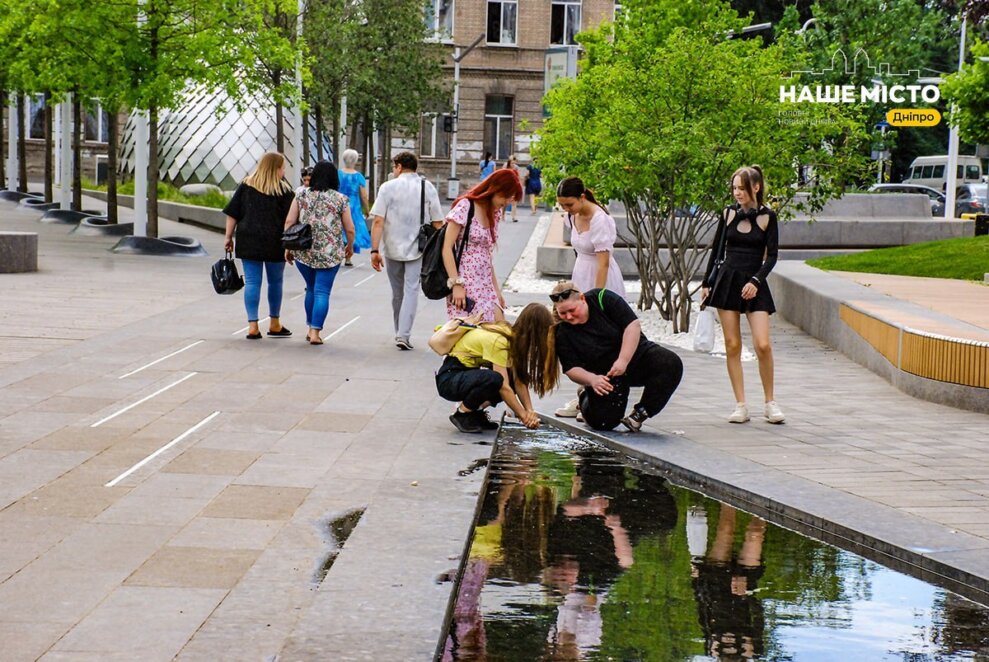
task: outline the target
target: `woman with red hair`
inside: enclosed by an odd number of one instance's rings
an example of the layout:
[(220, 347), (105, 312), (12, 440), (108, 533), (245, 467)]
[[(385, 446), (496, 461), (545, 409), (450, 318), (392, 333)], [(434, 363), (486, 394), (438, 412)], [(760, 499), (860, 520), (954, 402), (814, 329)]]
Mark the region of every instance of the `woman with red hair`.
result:
[[(497, 239), (497, 230), (507, 204), (520, 201), (523, 195), (523, 189), (518, 175), (514, 170), (502, 169), (494, 172), (455, 201), (446, 218), (448, 228), (444, 238), (443, 259), (448, 276), (448, 285), (452, 290), (447, 302), (447, 314), (450, 319), (480, 313), (483, 321), (504, 321), (504, 300), (493, 267), (492, 253)], [(459, 256), (459, 261), (455, 256), (455, 246), (458, 254), (468, 222), (470, 222), (466, 247)]]

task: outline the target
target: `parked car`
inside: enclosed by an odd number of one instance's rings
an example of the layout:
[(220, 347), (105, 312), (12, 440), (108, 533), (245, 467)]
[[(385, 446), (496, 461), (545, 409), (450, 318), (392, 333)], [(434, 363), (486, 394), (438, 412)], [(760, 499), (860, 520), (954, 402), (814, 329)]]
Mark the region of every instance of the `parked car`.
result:
[(989, 183), (968, 183), (957, 187), (956, 192), (956, 215), (967, 213), (985, 214), (989, 213)]
[(943, 217), (945, 208), (945, 196), (939, 191), (933, 188), (922, 185), (904, 183), (896, 184), (891, 183), (889, 184), (873, 184), (867, 191), (877, 193), (903, 193), (922, 194), (927, 195), (930, 201), (932, 218)]

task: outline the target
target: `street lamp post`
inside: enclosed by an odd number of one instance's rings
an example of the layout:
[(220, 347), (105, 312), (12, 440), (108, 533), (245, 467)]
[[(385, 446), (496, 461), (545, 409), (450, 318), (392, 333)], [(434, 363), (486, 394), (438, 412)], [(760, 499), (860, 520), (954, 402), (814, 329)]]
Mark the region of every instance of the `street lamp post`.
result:
[(486, 37), (483, 32), (468, 46), (463, 50), (459, 47), (455, 48), (453, 56), (454, 66), (454, 87), (451, 141), (451, 168), (447, 191), (447, 199), (455, 199), (459, 193), (459, 180), (457, 176), (459, 107), (460, 81), (460, 62)]
[[(949, 220), (955, 217), (955, 209), (957, 178), (957, 171), (959, 144), (958, 131), (954, 125), (949, 124), (949, 136), (947, 174), (945, 196), (945, 207), (944, 218)], [(966, 37), (967, 17), (963, 17), (960, 37), (959, 60), (959, 71), (963, 68), (966, 43)]]

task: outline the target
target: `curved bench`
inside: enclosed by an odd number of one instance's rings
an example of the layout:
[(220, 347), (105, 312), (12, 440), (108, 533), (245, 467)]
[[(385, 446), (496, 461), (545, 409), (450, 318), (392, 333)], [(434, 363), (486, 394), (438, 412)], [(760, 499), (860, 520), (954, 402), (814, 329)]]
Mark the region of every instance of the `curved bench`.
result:
[(16, 203), (20, 202), (22, 200), (29, 198), (43, 199), (43, 195), (35, 193), (28, 193), (11, 190), (0, 190), (0, 200), (3, 200)]
[(200, 241), (189, 237), (176, 236), (156, 238), (129, 235), (120, 239), (114, 247), (109, 250), (115, 253), (150, 255), (203, 256), (208, 254)]
[(72, 234), (77, 234), (87, 236), (121, 236), (134, 234), (134, 222), (112, 224), (107, 217), (103, 216), (83, 217), (77, 226), (69, 232)]
[(0, 231), (0, 273), (14, 273), (33, 272), (37, 271), (38, 243), (38, 237), (37, 233), (5, 231)]
[(85, 210), (81, 211), (61, 209), (53, 209), (46, 212), (39, 221), (46, 223), (78, 224), (82, 219), (101, 215), (101, 212), (94, 210)]

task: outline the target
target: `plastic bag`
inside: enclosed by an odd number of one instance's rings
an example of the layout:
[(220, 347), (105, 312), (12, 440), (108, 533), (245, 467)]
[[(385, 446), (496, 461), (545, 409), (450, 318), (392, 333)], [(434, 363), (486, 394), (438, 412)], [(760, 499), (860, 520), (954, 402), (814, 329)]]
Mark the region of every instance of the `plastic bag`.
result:
[(695, 323), (693, 351), (709, 353), (713, 350), (715, 342), (715, 332), (716, 322), (714, 309), (706, 308), (699, 312)]

